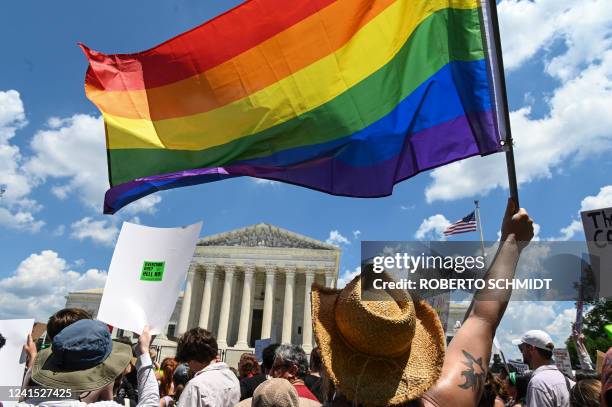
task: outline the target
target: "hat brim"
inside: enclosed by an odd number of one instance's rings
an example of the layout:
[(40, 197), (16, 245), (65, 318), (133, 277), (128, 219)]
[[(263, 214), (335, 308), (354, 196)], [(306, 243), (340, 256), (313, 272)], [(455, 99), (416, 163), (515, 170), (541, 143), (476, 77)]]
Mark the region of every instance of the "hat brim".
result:
[(78, 370), (69, 370), (65, 367), (56, 365), (52, 357), (52, 348), (48, 348), (39, 352), (34, 362), (32, 370), (32, 380), (43, 386), (51, 388), (69, 388), (74, 392), (81, 392), (97, 390), (107, 385), (115, 380), (124, 370), (128, 365), (132, 356), (131, 346), (123, 343), (113, 341), (113, 345), (112, 350), (108, 357), (101, 363), (91, 368)]
[(522, 344), (524, 342), (520, 339), (514, 339), (513, 341), (512, 339), (512, 344), (516, 346), (518, 346)]
[[(414, 301), (416, 320), (416, 328), (411, 347), (405, 354), (389, 357), (376, 357), (357, 352), (348, 345), (341, 335), (335, 320), (335, 305), (340, 291), (313, 285), (312, 290), (312, 311), (315, 337), (321, 352), (321, 358), (326, 370), (337, 389), (353, 403), (365, 405), (397, 405), (418, 398), (434, 384), (439, 377), (443, 364), (446, 345), (445, 334), (436, 312), (429, 304), (422, 300)], [(384, 346), (386, 332), (380, 332), (380, 344)]]

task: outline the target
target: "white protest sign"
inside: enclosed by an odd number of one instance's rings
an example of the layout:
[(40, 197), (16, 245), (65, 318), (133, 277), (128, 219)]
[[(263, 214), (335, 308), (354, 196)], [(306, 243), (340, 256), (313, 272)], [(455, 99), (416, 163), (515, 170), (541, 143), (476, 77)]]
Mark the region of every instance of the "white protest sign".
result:
[[(16, 319), (12, 320), (0, 320), (0, 334), (4, 339), (0, 339), (0, 345), (4, 342), (3, 346), (0, 347), (0, 364), (2, 371), (0, 374), (0, 386), (6, 388), (18, 388), (21, 386), (25, 369), (25, 357), (22, 357), (23, 347), (27, 340), (27, 336), (32, 330), (35, 319)], [(5, 400), (1, 400), (5, 407), (16, 405), (16, 401), (10, 402)]]
[(612, 297), (612, 208), (599, 209), (581, 212), (582, 220), (588, 248), (591, 259), (591, 265), (595, 273), (596, 278), (599, 276), (597, 283), (599, 288), (599, 297), (606, 298)]
[(554, 348), (553, 352), (555, 363), (558, 369), (570, 378), (574, 378), (573, 374), (571, 364), (569, 352), (566, 348)]
[(202, 224), (201, 222), (183, 228), (155, 228), (124, 222), (113, 254), (98, 314), (98, 319), (115, 327), (138, 333), (141, 333), (145, 325), (149, 325), (152, 334), (163, 333), (175, 307), (181, 286), (185, 280)]

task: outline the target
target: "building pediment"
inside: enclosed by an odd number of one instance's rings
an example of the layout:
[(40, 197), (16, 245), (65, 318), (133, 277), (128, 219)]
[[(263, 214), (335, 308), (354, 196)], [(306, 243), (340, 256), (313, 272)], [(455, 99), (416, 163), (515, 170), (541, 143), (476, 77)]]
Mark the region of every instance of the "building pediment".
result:
[(210, 236), (199, 240), (197, 246), (229, 246), (252, 247), (295, 248), (304, 249), (330, 250), (335, 251), (339, 250), (337, 247), (284, 229), (267, 224), (263, 223)]

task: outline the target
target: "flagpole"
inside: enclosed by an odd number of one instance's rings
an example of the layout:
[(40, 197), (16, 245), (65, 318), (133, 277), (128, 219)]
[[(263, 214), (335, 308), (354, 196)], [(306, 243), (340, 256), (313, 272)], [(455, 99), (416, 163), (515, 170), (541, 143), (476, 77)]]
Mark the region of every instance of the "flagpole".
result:
[(475, 200), (474, 202), (476, 207), (476, 216), (478, 227), (480, 233), (480, 237), (481, 247), (483, 257), (487, 257), (486, 256), (484, 245), (484, 242), (483, 233), (480, 214), (479, 200)]
[(493, 37), (499, 77), (499, 87), (500, 99), (504, 106), (504, 119), (506, 123), (506, 137), (503, 143), (503, 147), (506, 154), (506, 160), (510, 194), (516, 205), (516, 211), (520, 208), (514, 155), (513, 150), (513, 141), (510, 122), (505, 76), (501, 43), (497, 10), (497, 6), (495, 0), (487, 0), (491, 16), (491, 20), (493, 27)]

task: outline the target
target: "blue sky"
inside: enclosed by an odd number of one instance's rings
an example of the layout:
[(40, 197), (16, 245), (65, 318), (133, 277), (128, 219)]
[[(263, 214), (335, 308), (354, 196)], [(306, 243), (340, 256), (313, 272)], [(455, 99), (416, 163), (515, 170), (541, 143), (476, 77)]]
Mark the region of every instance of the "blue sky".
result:
[[(106, 53), (131, 52), (145, 49), (193, 27), (240, 2), (236, 1), (107, 1), (103, 5), (73, 0), (53, 3), (27, 0), (0, 4), (0, 126), (0, 183), (8, 187), (0, 203), (0, 318), (32, 316), (42, 319), (64, 304), (66, 291), (103, 285), (117, 231), (124, 219), (152, 226), (177, 226), (204, 220), (203, 234), (209, 235), (264, 221), (314, 238), (338, 244), (342, 248), (341, 275), (345, 279), (359, 267), (359, 240), (406, 240), (438, 238), (445, 226), (471, 212), (474, 198), (481, 200), (484, 239), (495, 241), (507, 194), (504, 155), (474, 158), (425, 173), (396, 186), (393, 196), (377, 199), (354, 199), (330, 196), (297, 187), (245, 178), (168, 191), (147, 197), (112, 216), (101, 215), (102, 197), (107, 185), (103, 129), (97, 109), (84, 97), (83, 82), (87, 62), (75, 43), (80, 42)], [(612, 206), (612, 158), (612, 4), (606, 0), (542, 0), (528, 1), (502, 0), (499, 9), (522, 204), (537, 222), (540, 239), (584, 239), (578, 214), (581, 209)], [(573, 318), (572, 304), (559, 303), (512, 304), (499, 333), (509, 339), (527, 328), (546, 328), (563, 341)], [(530, 322), (522, 318), (532, 306)], [(461, 238), (478, 239), (476, 233)]]

